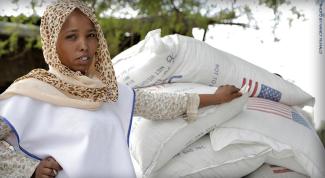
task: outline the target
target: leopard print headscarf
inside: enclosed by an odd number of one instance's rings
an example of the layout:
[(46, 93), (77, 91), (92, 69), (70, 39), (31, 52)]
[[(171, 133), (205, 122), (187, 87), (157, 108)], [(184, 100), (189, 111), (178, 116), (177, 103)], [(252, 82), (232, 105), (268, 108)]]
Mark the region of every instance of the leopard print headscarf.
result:
[[(16, 82), (26, 79), (33, 78), (48, 83), (60, 91), (75, 99), (78, 98), (82, 101), (105, 102), (113, 102), (117, 101), (118, 95), (118, 91), (116, 79), (106, 42), (101, 28), (96, 19), (96, 17), (93, 9), (89, 7), (83, 2), (76, 0), (60, 0), (49, 6), (48, 6), (41, 19), (40, 31), (42, 44), (43, 54), (46, 62), (49, 66), (50, 72), (43, 69), (36, 69), (31, 71), (31, 72), (15, 81)], [(86, 77), (79, 72), (74, 72), (60, 62), (59, 57), (56, 51), (56, 44), (60, 30), (68, 15), (76, 9), (77, 8), (89, 18), (94, 25), (97, 32), (98, 46), (95, 56), (93, 67), (87, 75)]]

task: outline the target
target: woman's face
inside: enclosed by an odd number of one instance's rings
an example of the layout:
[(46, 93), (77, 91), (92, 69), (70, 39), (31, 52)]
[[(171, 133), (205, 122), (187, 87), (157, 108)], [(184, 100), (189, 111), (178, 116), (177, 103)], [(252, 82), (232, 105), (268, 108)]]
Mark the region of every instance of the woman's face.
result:
[(74, 71), (79, 71), (84, 74), (86, 74), (94, 58), (97, 49), (98, 41), (94, 25), (87, 16), (82, 13), (78, 8), (69, 15), (64, 23), (58, 36), (57, 45), (56, 43), (57, 52), (59, 56), (61, 63), (69, 68)]

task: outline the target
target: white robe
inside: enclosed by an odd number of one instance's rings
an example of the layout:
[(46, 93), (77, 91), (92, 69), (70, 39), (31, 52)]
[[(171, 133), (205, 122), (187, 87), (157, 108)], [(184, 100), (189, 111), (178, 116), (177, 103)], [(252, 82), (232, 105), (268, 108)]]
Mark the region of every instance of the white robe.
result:
[(98, 178), (105, 177), (122, 178), (127, 177), (135, 177), (135, 175), (128, 148), (128, 141), (132, 120), (135, 96), (133, 90), (123, 85), (119, 84), (119, 100), (115, 103), (106, 103), (97, 110), (93, 111), (59, 106), (47, 103), (24, 96), (17, 95), (5, 100), (0, 100), (0, 114), (3, 120), (9, 124), (13, 132), (7, 140), (19, 150), (31, 157), (37, 159), (42, 159), (49, 156), (54, 157), (63, 168), (59, 173), (57, 177), (61, 178), (66, 177), (75, 178), (88, 177), (86, 178), (94, 177)]

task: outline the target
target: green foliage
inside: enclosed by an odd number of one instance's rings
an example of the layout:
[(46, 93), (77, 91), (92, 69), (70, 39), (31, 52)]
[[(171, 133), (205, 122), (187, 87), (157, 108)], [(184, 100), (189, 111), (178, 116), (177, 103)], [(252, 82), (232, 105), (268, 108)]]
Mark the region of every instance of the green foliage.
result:
[[(83, 0), (95, 9), (98, 20), (102, 27), (112, 56), (114, 56), (131, 45), (144, 38), (148, 31), (159, 28), (161, 29), (162, 35), (166, 35), (176, 33), (189, 36), (192, 36), (192, 29), (196, 27), (207, 31), (209, 25), (219, 24), (232, 25), (238, 25), (245, 28), (250, 27), (250, 20), (254, 20), (253, 14), (248, 5), (236, 6), (237, 0), (226, 1), (232, 5), (216, 10), (219, 5), (225, 2), (221, 0), (216, 1), (204, 0), (137, 0), (133, 1), (129, 0)], [(21, 37), (12, 28), (12, 34), (6, 39), (0, 41), (0, 56), (10, 53), (17, 49), (19, 38), (23, 38), (25, 44), (25, 48), (40, 48), (41, 44), (39, 36), (29, 36)], [(277, 9), (283, 4), (290, 4), (285, 0), (258, 0), (259, 5), (268, 7), (274, 11), (274, 31), (278, 25), (281, 14)], [(17, 23), (39, 25), (40, 17), (34, 15), (27, 17), (23, 15), (15, 17), (0, 17), (0, 21), (4, 21)], [(129, 18), (115, 17), (116, 13), (126, 8), (138, 14)], [(247, 24), (236, 23), (233, 21), (242, 16), (246, 16), (249, 21)], [(31, 6), (35, 15), (35, 8), (43, 2), (39, 0), (30, 0)], [(297, 20), (304, 15), (293, 6), (291, 10), (294, 15), (295, 13)], [(13, 0), (14, 3), (19, 3), (19, 0)], [(128, 39), (128, 44), (124, 41)], [(291, 18), (290, 24), (293, 20)]]
[(8, 53), (8, 51), (9, 50), (5, 49), (9, 42), (9, 40), (3, 40), (5, 41), (0, 41), (0, 57)]
[(275, 12), (277, 11), (279, 6), (282, 4), (286, 3), (286, 1), (284, 0), (259, 0), (260, 5), (261, 4), (264, 4), (268, 7), (273, 9), (274, 13)]
[(18, 34), (16, 33), (14, 33), (10, 36), (9, 41), (9, 51), (12, 52), (17, 50), (17, 45), (16, 45), (18, 41)]
[(31, 35), (29, 36), (21, 36), (22, 31), (19, 31), (19, 25), (24, 24), (31, 27), (29, 29), (33, 28), (31, 26), (37, 24), (39, 21), (40, 17), (33, 15), (35, 16), (30, 16), (28, 17), (22, 14), (17, 16), (3, 17), (0, 16), (0, 21), (3, 22), (10, 22), (16, 25), (5, 27), (3, 30), (10, 34), (7, 39), (1, 39), (0, 46), (0, 57), (4, 55), (9, 54), (16, 52), (17, 52), (19, 45), (19, 39), (20, 39), (27, 44), (25, 44), (25, 48), (39, 48), (41, 47), (40, 42), (40, 37)]

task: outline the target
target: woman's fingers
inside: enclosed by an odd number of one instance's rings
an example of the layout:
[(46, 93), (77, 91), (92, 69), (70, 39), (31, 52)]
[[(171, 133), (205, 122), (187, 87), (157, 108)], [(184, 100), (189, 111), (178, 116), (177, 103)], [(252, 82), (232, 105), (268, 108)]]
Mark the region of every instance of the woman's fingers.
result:
[(229, 96), (229, 101), (230, 101), (238, 97), (242, 96), (242, 93), (238, 92), (240, 91), (238, 90), (233, 89)]
[(233, 85), (226, 85), (222, 87), (226, 87), (224, 88), (230, 92), (228, 93), (234, 94), (232, 93), (237, 93), (241, 90), (240, 89)]
[(47, 160), (46, 167), (53, 169), (56, 169), (54, 170), (58, 171), (62, 170), (62, 168), (54, 158), (50, 157), (49, 157), (45, 160)]
[(236, 98), (241, 96), (242, 95), (239, 91), (241, 90), (233, 85), (222, 85), (224, 86), (220, 86), (217, 90), (215, 94), (217, 95), (217, 99), (218, 97), (221, 104), (222, 103), (228, 102)]
[(223, 88), (231, 91), (232, 93), (237, 92), (240, 90), (240, 89), (233, 85), (222, 85), (217, 88)]
[(45, 159), (43, 165), (43, 169), (41, 171), (41, 175), (44, 176), (55, 177), (57, 175), (58, 171), (62, 170), (62, 168), (54, 158), (50, 157), (49, 157)]
[(232, 89), (232, 93), (239, 93), (240, 89), (233, 86)]
[(44, 175), (42, 175), (38, 178), (53, 178), (55, 177)]
[(234, 93), (233, 94), (234, 98), (236, 98), (242, 96), (242, 93), (238, 91)]
[(40, 174), (44, 177), (48, 176), (46, 177), (55, 177), (56, 175), (53, 171), (53, 169), (49, 168), (43, 168), (40, 173), (42, 173)]
[(38, 178), (53, 178), (57, 176), (58, 171), (62, 170), (62, 168), (58, 163), (53, 157), (47, 157), (40, 162), (35, 171), (35, 177)]

